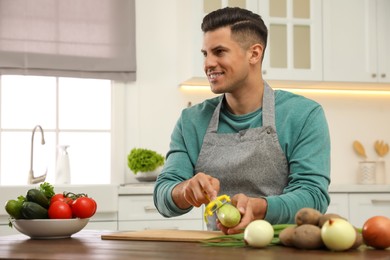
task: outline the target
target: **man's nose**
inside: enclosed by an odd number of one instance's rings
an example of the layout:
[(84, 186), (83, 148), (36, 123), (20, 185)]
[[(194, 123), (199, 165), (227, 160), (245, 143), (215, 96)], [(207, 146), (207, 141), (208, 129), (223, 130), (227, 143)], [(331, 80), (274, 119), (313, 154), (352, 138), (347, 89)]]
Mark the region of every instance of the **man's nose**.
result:
[(204, 58), (204, 69), (206, 72), (210, 69), (212, 69), (216, 67), (217, 63), (216, 59), (213, 55), (209, 55), (205, 57)]

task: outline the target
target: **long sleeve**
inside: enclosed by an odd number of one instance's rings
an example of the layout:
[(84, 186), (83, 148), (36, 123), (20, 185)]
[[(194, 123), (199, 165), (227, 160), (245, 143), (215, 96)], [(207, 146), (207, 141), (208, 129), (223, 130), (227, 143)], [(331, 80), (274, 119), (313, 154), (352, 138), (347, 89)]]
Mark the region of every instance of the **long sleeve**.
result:
[[(303, 207), (312, 207), (322, 212), (326, 211), (329, 204), (328, 188), (330, 181), (330, 140), (328, 127), (324, 111), (318, 103), (298, 95), (283, 91), (275, 91), (275, 109), (276, 129), (280, 145), (287, 159), (289, 168), (288, 184), (280, 195), (265, 197), (269, 203), (265, 219), (273, 223), (289, 223), (293, 221), (296, 212)], [(171, 194), (172, 190), (177, 184), (194, 176), (194, 170), (202, 145), (204, 136), (212, 114), (219, 101), (217, 97), (183, 110), (181, 115), (172, 133), (170, 145), (163, 171), (157, 179), (154, 190), (154, 203), (159, 212), (166, 217), (171, 217), (181, 215), (191, 210), (191, 208), (184, 210), (177, 207), (173, 201)], [(234, 117), (225, 116), (226, 111), (222, 111), (218, 132), (229, 133), (235, 132), (239, 129), (262, 126), (261, 110), (252, 116)], [(245, 194), (245, 186), (242, 192)]]
[[(290, 141), (295, 140), (291, 145), (291, 148), (285, 147), (290, 169), (288, 184), (281, 195), (275, 196), (270, 196), (266, 198), (268, 203), (267, 213), (265, 219), (272, 223), (293, 223), (295, 214), (300, 208), (307, 207), (315, 208), (324, 214), (327, 209), (330, 201), (328, 193), (328, 188), (330, 181), (330, 140), (327, 122), (322, 108), (318, 106), (311, 112), (302, 125), (301, 131), (297, 135), (297, 139), (291, 138)], [(286, 147), (288, 142), (285, 142)]]

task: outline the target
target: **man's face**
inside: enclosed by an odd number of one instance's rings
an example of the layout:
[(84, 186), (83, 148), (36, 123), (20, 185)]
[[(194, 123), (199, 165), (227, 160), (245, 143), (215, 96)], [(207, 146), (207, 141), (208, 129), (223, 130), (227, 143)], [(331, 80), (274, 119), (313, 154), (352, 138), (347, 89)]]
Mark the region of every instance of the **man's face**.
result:
[(215, 94), (226, 93), (230, 93), (244, 85), (248, 75), (249, 69), (249, 63), (250, 53), (242, 48), (239, 43), (233, 40), (231, 36), (231, 31), (229, 27), (223, 27), (216, 30), (207, 32), (204, 35), (202, 52), (204, 56), (204, 70), (210, 83), (211, 89)]

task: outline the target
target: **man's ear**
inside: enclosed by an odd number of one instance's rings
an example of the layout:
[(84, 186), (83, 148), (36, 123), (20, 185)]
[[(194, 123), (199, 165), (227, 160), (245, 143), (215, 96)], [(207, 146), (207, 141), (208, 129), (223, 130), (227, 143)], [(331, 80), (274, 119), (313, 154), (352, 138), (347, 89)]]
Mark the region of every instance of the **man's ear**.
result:
[(264, 50), (263, 45), (259, 44), (255, 44), (251, 46), (249, 50), (250, 52), (250, 63), (255, 64), (262, 61), (263, 53)]

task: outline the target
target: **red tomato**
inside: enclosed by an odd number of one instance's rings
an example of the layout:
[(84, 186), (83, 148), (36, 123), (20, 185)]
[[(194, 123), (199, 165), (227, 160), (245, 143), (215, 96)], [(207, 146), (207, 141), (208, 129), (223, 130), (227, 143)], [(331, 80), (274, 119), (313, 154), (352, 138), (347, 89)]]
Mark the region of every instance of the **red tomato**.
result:
[(375, 216), (370, 218), (365, 222), (363, 226), (362, 233), (363, 239), (366, 245), (371, 246), (377, 249), (385, 249), (390, 247), (390, 219), (384, 216)]
[(71, 206), (73, 214), (73, 217), (82, 218), (88, 218), (92, 217), (95, 214), (97, 207), (96, 201), (91, 198), (87, 197), (80, 197), (78, 198), (72, 202)]
[(68, 219), (72, 218), (72, 210), (70, 206), (66, 202), (62, 201), (54, 201), (49, 207), (48, 212), (49, 218), (52, 219)]
[(56, 201), (61, 201), (65, 202), (69, 204), (71, 204), (73, 200), (71, 200), (73, 199), (65, 196), (63, 195), (65, 194), (60, 193), (58, 194), (56, 194), (51, 198), (50, 203), (51, 204), (55, 202)]

